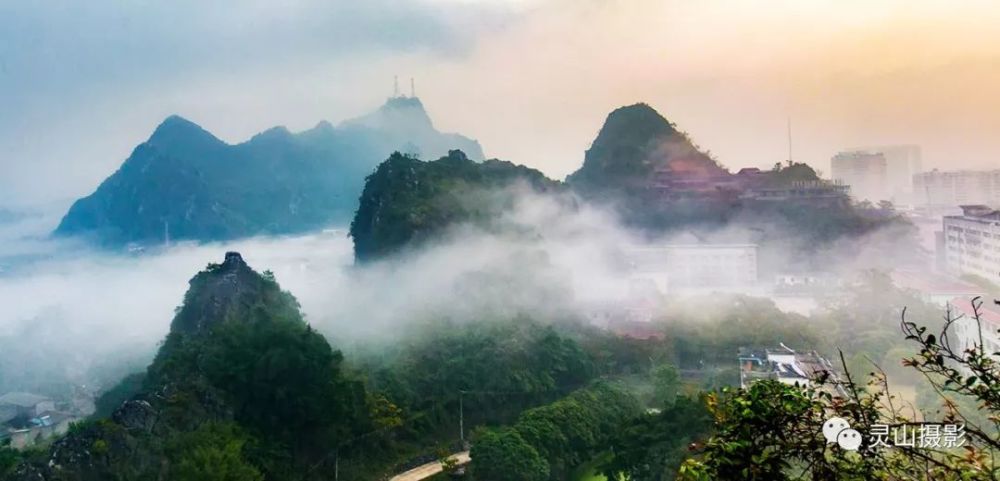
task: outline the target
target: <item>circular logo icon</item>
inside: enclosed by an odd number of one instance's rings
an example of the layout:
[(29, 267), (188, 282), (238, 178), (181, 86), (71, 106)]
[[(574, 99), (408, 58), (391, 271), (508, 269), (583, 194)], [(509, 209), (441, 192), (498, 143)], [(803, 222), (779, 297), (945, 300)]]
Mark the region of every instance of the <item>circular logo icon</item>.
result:
[(822, 432), (828, 444), (831, 443), (839, 443), (838, 434), (842, 431), (850, 428), (849, 424), (845, 419), (838, 417), (833, 417), (824, 422), (822, 429)]
[(857, 451), (862, 443), (862, 436), (857, 430), (848, 428), (839, 432), (837, 436), (837, 444), (843, 449), (849, 451)]

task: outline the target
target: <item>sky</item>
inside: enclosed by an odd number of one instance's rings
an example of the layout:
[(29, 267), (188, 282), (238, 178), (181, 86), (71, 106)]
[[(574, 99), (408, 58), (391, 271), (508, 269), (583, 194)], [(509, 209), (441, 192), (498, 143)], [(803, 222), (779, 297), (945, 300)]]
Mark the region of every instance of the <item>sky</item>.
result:
[(792, 121), (792, 156), (828, 173), (830, 157), (839, 150), (859, 146), (907, 143), (920, 144), (927, 168), (1000, 168), (1000, 29), (1000, 4), (991, 1), (871, 0), (698, 0), (432, 0), (155, 2), (144, 0), (93, 2), (0, 0), (0, 206), (46, 206), (61, 211), (75, 198), (91, 193), (168, 114), (189, 118), (228, 142), (238, 142), (277, 124), (301, 131), (324, 119), (335, 123), (376, 109), (392, 91), (392, 77), (415, 78), (418, 93), (438, 127), (479, 139), (487, 155), (534, 167), (557, 179), (575, 170), (607, 114), (617, 106), (648, 102), (728, 167), (767, 166), (788, 157), (787, 121)]

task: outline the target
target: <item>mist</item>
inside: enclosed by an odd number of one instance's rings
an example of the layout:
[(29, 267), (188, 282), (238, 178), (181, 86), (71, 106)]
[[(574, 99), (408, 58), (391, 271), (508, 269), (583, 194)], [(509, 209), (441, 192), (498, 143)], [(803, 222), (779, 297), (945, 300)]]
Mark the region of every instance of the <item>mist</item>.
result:
[[(307, 320), (339, 349), (358, 343), (395, 343), (427, 321), (488, 322), (527, 316), (548, 322), (571, 320), (586, 322), (592, 310), (620, 305), (635, 295), (627, 250), (636, 246), (681, 243), (692, 233), (685, 230), (650, 239), (622, 227), (612, 211), (586, 204), (569, 195), (539, 195), (524, 186), (511, 186), (516, 202), (495, 224), (503, 228), (486, 230), (470, 225), (457, 225), (433, 242), (372, 263), (354, 264), (352, 241), (342, 227), (295, 237), (254, 238), (228, 243), (181, 243), (133, 256), (96, 250), (68, 240), (50, 240), (39, 234), (50, 220), (30, 217), (0, 228), (5, 237), (0, 249), (0, 306), (0, 390), (43, 390), (66, 381), (105, 389), (126, 373), (143, 369), (168, 331), (175, 308), (181, 303), (189, 279), (211, 262), (220, 262), (227, 251), (238, 251), (257, 272), (272, 271), (283, 288), (297, 297)], [(898, 233), (886, 231), (831, 245), (810, 260), (792, 255), (797, 234), (780, 226), (770, 226), (782, 241), (767, 247), (789, 255), (759, 255), (760, 284), (765, 286), (774, 272), (801, 270), (802, 264), (825, 265), (839, 275), (873, 267), (890, 267), (901, 260), (890, 255)], [(736, 224), (700, 234), (712, 243), (744, 243), (761, 230)], [(760, 285), (719, 288), (728, 293), (769, 296)]]

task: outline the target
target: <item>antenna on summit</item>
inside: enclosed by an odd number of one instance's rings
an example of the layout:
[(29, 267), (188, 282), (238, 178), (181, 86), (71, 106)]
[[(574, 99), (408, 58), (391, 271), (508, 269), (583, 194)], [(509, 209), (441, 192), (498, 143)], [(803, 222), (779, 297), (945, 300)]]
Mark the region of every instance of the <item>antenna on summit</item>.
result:
[(399, 76), (394, 76), (394, 88), (393, 97), (396, 98), (400, 96), (399, 92), (398, 77)]
[(411, 83), (410, 81), (411, 87), (411, 96), (412, 98), (416, 98), (414, 82), (414, 78), (412, 76), (411, 78)]

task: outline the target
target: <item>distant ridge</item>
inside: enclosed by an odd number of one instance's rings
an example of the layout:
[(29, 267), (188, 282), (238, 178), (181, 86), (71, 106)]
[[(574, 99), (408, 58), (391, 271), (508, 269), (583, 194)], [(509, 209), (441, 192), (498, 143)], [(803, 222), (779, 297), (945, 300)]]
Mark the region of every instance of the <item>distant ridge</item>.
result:
[(75, 201), (53, 234), (60, 236), (83, 236), (107, 247), (159, 245), (168, 237), (173, 240), (218, 241), (258, 235), (297, 233), (351, 220), (366, 176), (393, 151), (404, 151), (415, 155), (435, 157), (460, 148), (476, 161), (484, 158), (478, 142), (460, 135), (437, 132), (418, 97), (394, 97), (370, 114), (346, 121), (335, 127), (325, 120), (305, 132), (293, 133), (284, 127), (273, 127), (240, 144), (229, 145), (193, 122), (176, 115), (168, 116), (145, 142), (137, 146), (127, 160), (90, 195)]

